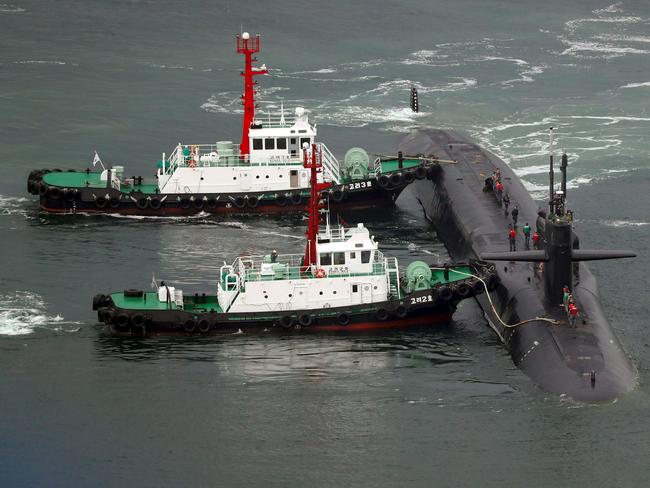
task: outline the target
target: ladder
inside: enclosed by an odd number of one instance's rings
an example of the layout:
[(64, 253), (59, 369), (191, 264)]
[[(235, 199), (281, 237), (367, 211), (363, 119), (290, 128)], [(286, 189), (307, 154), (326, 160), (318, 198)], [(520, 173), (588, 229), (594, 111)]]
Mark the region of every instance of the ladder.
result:
[(399, 284), (399, 271), (398, 266), (397, 259), (393, 257), (394, 258), (386, 258), (386, 265), (387, 277), (389, 289), (389, 295), (398, 299), (402, 298), (401, 297), (401, 292)]
[(326, 146), (322, 143), (318, 143), (318, 147), (322, 158), (322, 163), (324, 174), (324, 180), (330, 181), (334, 184), (340, 184), (340, 164), (336, 158)]

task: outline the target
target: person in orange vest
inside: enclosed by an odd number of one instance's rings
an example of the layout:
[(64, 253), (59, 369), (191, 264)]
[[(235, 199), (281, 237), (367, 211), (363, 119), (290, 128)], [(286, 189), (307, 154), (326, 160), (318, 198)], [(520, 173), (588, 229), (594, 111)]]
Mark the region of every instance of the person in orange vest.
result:
[(574, 303), (570, 303), (569, 306), (569, 316), (570, 324), (572, 328), (576, 328), (577, 321), (578, 315), (578, 310)]
[(497, 199), (499, 203), (500, 206), (502, 202), (502, 200), (504, 187), (500, 180), (497, 180), (496, 184), (495, 186)]
[(540, 237), (539, 233), (536, 231), (535, 231), (532, 236), (533, 246), (535, 250), (539, 249)]
[(516, 231), (510, 225), (509, 229), (508, 234), (510, 249), (510, 251), (516, 251)]

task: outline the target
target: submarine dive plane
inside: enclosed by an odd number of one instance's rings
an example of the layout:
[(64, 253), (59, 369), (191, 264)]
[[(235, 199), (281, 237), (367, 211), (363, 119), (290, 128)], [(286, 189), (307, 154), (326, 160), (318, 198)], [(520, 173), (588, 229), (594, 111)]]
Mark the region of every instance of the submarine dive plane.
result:
[[(464, 134), (452, 130), (415, 129), (401, 141), (399, 148), (404, 154), (419, 154), (456, 161), (454, 164), (434, 165), (428, 173), (430, 179), (417, 181), (408, 189), (419, 203), (426, 217), (434, 225), (453, 260), (481, 259), (496, 263), (499, 283), (494, 291), (475, 297), (488, 323), (507, 348), (515, 364), (539, 386), (549, 392), (583, 402), (612, 401), (634, 388), (637, 381), (637, 373), (608, 322), (600, 302), (596, 281), (585, 262), (592, 260), (635, 257), (632, 251), (583, 250), (572, 225), (572, 213), (566, 211), (566, 174), (568, 159), (565, 153), (561, 160), (561, 189), (555, 188), (553, 160), (553, 131), (551, 127), (548, 212), (540, 208), (508, 165), (495, 155), (475, 144)], [(575, 325), (569, 320), (563, 288), (569, 288), (578, 313)], [(532, 250), (521, 230), (524, 222), (529, 222), (540, 238)], [(509, 226), (515, 229), (514, 250), (509, 251)], [(518, 221), (513, 223), (511, 211), (516, 203), (518, 207)], [(510, 212), (502, 198), (510, 201)]]

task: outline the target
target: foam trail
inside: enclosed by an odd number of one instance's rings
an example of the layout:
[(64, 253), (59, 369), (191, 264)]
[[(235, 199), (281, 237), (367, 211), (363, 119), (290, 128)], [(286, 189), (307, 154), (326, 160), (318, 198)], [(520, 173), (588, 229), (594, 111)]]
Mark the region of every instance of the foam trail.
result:
[(76, 322), (65, 321), (61, 315), (48, 315), (44, 301), (40, 296), (34, 293), (26, 291), (17, 291), (12, 294), (8, 294), (0, 295), (0, 335), (12, 336), (30, 334), (37, 328), (43, 328), (56, 331), (64, 330), (68, 332), (73, 332), (79, 329), (66, 330), (61, 327), (64, 325), (78, 325), (82, 323)]

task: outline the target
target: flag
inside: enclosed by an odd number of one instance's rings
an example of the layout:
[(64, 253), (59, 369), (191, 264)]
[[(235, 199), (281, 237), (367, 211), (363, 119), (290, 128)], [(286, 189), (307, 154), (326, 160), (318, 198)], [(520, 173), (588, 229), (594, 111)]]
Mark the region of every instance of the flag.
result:
[(99, 157), (97, 152), (95, 150), (95, 153), (94, 158), (92, 163), (93, 165), (94, 168), (98, 162), (103, 165), (100, 158)]
[(157, 290), (159, 287), (157, 281), (155, 277), (155, 273), (152, 273), (152, 279), (151, 286), (152, 288)]

